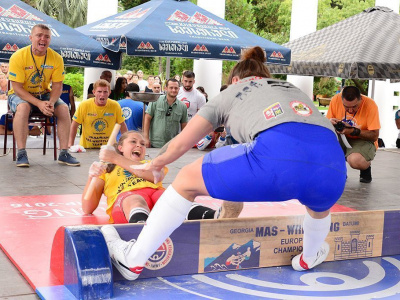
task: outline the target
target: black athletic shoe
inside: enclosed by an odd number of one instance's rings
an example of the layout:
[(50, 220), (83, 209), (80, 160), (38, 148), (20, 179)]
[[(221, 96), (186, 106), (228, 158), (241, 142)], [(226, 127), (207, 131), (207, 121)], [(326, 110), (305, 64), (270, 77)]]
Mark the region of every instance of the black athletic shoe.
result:
[(360, 170), (360, 182), (365, 183), (370, 183), (372, 180), (371, 170), (371, 166), (369, 167), (368, 168), (364, 170)]

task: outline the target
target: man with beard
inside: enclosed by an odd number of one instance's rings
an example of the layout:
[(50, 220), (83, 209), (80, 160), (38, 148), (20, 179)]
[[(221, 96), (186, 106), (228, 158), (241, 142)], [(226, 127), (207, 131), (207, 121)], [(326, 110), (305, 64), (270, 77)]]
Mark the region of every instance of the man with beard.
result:
[(184, 71), (182, 79), (182, 85), (180, 88), (178, 95), (178, 99), (183, 102), (186, 106), (188, 111), (188, 122), (193, 117), (202, 106), (206, 104), (206, 99), (204, 95), (199, 91), (193, 87), (195, 80), (195, 73), (192, 71)]
[(179, 131), (184, 129), (188, 121), (187, 110), (186, 106), (181, 101), (177, 100), (178, 90), (179, 92), (179, 82), (175, 79), (169, 79), (166, 84), (166, 95), (161, 95), (156, 102), (151, 102), (146, 110), (143, 134), (145, 139), (146, 147), (151, 147), (160, 148), (162, 147), (179, 133)]
[(108, 98), (111, 90), (109, 82), (105, 80), (101, 79), (94, 83), (94, 93), (95, 97), (82, 102), (78, 107), (78, 108), (72, 119), (69, 141), (69, 146), (74, 145), (74, 142), (77, 131), (79, 125), (82, 125), (82, 133), (79, 144), (85, 148), (99, 148), (103, 145), (106, 145), (116, 123), (121, 124), (121, 132), (124, 133), (127, 129), (121, 108), (117, 101), (112, 100)]

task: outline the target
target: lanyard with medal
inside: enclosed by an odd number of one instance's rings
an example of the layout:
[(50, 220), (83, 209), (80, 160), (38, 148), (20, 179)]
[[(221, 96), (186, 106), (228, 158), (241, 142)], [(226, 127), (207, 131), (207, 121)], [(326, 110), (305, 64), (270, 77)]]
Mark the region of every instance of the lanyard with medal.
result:
[(36, 64), (36, 63), (32, 50), (32, 45), (30, 49), (32, 59), (33, 59), (34, 64), (36, 69), (37, 75), (38, 75), (40, 80), (39, 85), (39, 99), (42, 100), (41, 95), (42, 97), (41, 92), (42, 80), (44, 71), (47, 58), (47, 50), (46, 52), (44, 60), (42, 67), (42, 71), (40, 72)]

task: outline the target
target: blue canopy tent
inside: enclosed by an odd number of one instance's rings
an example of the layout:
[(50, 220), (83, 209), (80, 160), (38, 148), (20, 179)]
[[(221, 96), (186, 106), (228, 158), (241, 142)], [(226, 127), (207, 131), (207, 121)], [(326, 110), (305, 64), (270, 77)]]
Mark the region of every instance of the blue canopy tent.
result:
[(36, 10), (23, 2), (16, 0), (0, 0), (0, 60), (7, 61), (15, 51), (30, 44), (29, 36), (32, 27), (37, 24), (45, 24), (51, 29), (52, 37), (50, 47), (59, 53), (64, 58), (64, 65), (86, 67), (94, 67), (112, 69), (117, 69), (120, 67), (121, 57), (120, 53), (117, 53), (104, 49), (100, 43), (90, 38), (70, 27)]
[(265, 50), (268, 64), (290, 64), (290, 49), (284, 47), (267, 40), (245, 30), (223, 19), (218, 17), (188, 1), (166, 0), (152, 0), (136, 7), (81, 27), (77, 28), (77, 30), (101, 42), (105, 48), (115, 52), (122, 51), (134, 56), (157, 56), (212, 59), (229, 60), (238, 60), (242, 50), (257, 45)]

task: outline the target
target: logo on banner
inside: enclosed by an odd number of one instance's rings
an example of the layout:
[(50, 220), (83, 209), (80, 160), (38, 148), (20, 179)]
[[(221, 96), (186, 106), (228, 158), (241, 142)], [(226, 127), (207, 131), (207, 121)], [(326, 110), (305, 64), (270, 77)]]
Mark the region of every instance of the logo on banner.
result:
[(179, 53), (183, 52), (187, 52), (189, 51), (189, 47), (187, 43), (171, 41), (162, 41), (160, 42), (159, 43), (159, 50), (161, 51)]
[(168, 265), (171, 260), (173, 256), (174, 250), (174, 246), (172, 240), (168, 237), (149, 259), (146, 263), (145, 267), (148, 269), (153, 270), (158, 270), (163, 268)]
[(277, 51), (279, 52), (273, 51), (271, 55), (268, 57), (273, 60), (274, 60), (278, 59), (276, 60), (281, 60), (285, 59), (281, 52)]
[(204, 44), (200, 46), (198, 43), (195, 48), (192, 50), (195, 52), (209, 52), (205, 45)]
[(8, 42), (3, 48), (2, 50), (12, 52), (17, 52), (15, 51), (19, 50), (19, 48), (15, 43), (12, 47)]
[(236, 54), (236, 52), (233, 47), (227, 47), (227, 46), (223, 49), (222, 53), (225, 54)]
[(124, 14), (120, 16), (118, 16), (114, 19), (137, 19), (142, 17), (152, 8), (150, 8), (143, 10), (142, 11), (142, 7), (131, 12)]
[(32, 14), (15, 4), (8, 9), (1, 8), (0, 10), (1, 16), (11, 18), (21, 19), (38, 21), (42, 21), (44, 20)]
[(103, 56), (104, 55), (100, 54), (99, 55), (95, 60), (95, 61), (106, 62), (111, 62), (111, 61), (108, 56), (107, 54)]
[(223, 24), (202, 14), (198, 12), (196, 12), (191, 16), (179, 10), (177, 10), (166, 20), (170, 21), (185, 22), (190, 23), (215, 25), (222, 26)]
[(149, 42), (145, 43), (142, 41), (137, 48), (138, 49), (150, 50), (154, 50), (154, 48)]
[(235, 243), (231, 245), (222, 253), (216, 257), (211, 257), (205, 258), (204, 263), (204, 271), (209, 272), (221, 270), (232, 270), (246, 268), (250, 268), (259, 267), (260, 261), (260, 248), (261, 244), (257, 241), (251, 240), (246, 243), (241, 245)]

